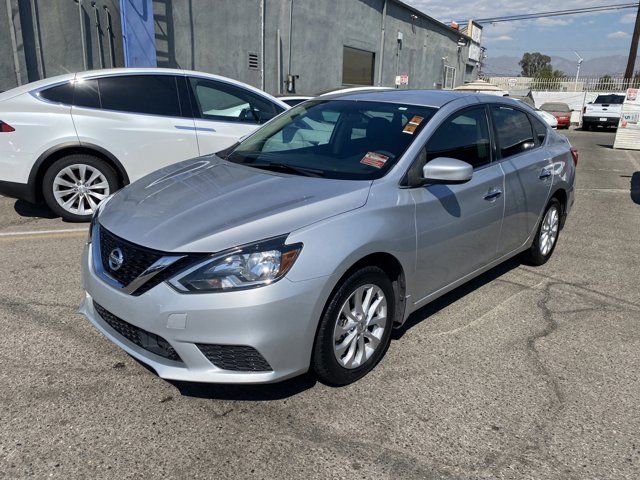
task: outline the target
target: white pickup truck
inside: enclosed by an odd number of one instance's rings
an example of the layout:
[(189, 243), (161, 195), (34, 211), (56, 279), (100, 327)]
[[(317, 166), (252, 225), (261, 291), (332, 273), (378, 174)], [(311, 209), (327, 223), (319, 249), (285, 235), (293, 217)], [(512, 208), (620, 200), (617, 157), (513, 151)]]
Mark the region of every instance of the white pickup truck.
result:
[(599, 94), (594, 102), (591, 102), (584, 107), (582, 122), (583, 130), (590, 130), (598, 126), (607, 127), (617, 127), (622, 113), (622, 105), (625, 98), (625, 94)]

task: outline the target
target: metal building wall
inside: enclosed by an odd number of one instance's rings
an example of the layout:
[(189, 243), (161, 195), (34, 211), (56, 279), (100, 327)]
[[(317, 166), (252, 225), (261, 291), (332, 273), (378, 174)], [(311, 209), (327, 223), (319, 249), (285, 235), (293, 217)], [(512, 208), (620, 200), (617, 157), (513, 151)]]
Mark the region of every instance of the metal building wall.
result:
[[(4, 46), (0, 51), (0, 90), (6, 90), (28, 82), (65, 73), (84, 70), (82, 40), (78, 4), (73, 0), (3, 0), (0, 4), (0, 44)], [(98, 46), (98, 33), (96, 28), (95, 11), (89, 0), (82, 0), (82, 18), (84, 33), (87, 69), (100, 68), (101, 55), (105, 66), (110, 67), (109, 42), (107, 30), (106, 11), (102, 8), (106, 5), (111, 14), (115, 66), (123, 66), (122, 37), (120, 23), (119, 0), (96, 0), (101, 25), (100, 32), (102, 43), (102, 51)], [(17, 56), (20, 69), (19, 82), (16, 73), (14, 55)], [(13, 50), (12, 43), (11, 25), (15, 34), (14, 39), (18, 49)]]
[[(298, 75), (296, 92), (310, 94), (342, 86), (343, 45), (375, 53), (374, 83), (393, 87), (396, 74), (409, 74), (409, 88), (433, 88), (442, 83), (444, 61), (457, 69), (456, 85), (465, 81), (465, 62), (467, 47), (458, 50), (457, 44), (460, 34), (424, 16), (411, 17), (415, 11), (394, 1), (386, 0), (152, 0), (158, 65), (207, 71), (234, 78), (274, 93), (281, 93), (287, 73)], [(0, 4), (0, 44), (6, 46), (0, 52), (0, 91), (45, 77), (84, 69), (78, 5), (75, 0), (4, 0)], [(111, 12), (116, 66), (123, 66), (119, 0), (100, 0), (96, 2), (101, 24), (102, 52), (98, 47), (98, 36), (95, 25), (95, 12), (89, 0), (82, 0), (82, 15), (88, 69), (100, 68), (101, 54), (104, 66), (110, 66), (105, 4)], [(249, 67), (249, 54), (258, 55), (258, 68)], [(397, 33), (403, 33), (402, 47), (398, 52)], [(15, 50), (9, 25), (10, 17), (15, 33)], [(384, 43), (381, 47), (383, 18), (385, 28)]]
[[(444, 63), (457, 68), (456, 86), (471, 78), (465, 76), (468, 47), (458, 48), (459, 33), (423, 16), (413, 19), (414, 11), (392, 0), (387, 0), (383, 57), (381, 49), (383, 15), (385, 0), (233, 0), (154, 0), (158, 65), (199, 70), (231, 77), (274, 93), (280, 93), (287, 73), (298, 75), (295, 92), (311, 94), (341, 86), (343, 46), (350, 46), (375, 53), (375, 83), (393, 87), (396, 74), (409, 74), (409, 85), (402, 88), (434, 88), (443, 82)], [(248, 53), (258, 53), (260, 69), (249, 69)], [(397, 53), (397, 31), (403, 34), (402, 49)], [(473, 69), (469, 77), (474, 77), (477, 69)], [(379, 70), (383, 59), (382, 76)]]

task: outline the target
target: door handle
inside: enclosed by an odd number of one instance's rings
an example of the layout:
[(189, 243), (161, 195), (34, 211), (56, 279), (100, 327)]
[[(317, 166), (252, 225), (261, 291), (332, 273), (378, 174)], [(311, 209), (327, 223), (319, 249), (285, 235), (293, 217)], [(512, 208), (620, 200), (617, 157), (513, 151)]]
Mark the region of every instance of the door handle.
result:
[(500, 188), (495, 187), (490, 189), (484, 197), (485, 200), (489, 200), (490, 201), (496, 199), (501, 196), (503, 192)]
[(552, 176), (552, 172), (546, 168), (544, 168), (541, 172), (539, 176), (539, 179), (544, 179), (548, 178)]

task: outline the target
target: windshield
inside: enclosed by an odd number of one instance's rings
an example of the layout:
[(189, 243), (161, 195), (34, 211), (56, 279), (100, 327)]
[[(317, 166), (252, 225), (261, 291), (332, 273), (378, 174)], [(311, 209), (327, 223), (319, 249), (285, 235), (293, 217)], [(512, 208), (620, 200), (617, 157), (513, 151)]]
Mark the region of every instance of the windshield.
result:
[(337, 100), (314, 100), (295, 107), (257, 131), (234, 148), (226, 158), (230, 162), (246, 164), (256, 167), (296, 174), (341, 179), (370, 180), (382, 177), (397, 161), (435, 112), (435, 108), (429, 107), (380, 102)]
[(563, 103), (546, 103), (541, 106), (541, 110), (548, 112), (556, 112), (567, 113), (571, 112), (571, 111), (568, 105)]
[(597, 104), (623, 104), (625, 96), (623, 95), (618, 95), (611, 94), (607, 95), (598, 95), (594, 103)]

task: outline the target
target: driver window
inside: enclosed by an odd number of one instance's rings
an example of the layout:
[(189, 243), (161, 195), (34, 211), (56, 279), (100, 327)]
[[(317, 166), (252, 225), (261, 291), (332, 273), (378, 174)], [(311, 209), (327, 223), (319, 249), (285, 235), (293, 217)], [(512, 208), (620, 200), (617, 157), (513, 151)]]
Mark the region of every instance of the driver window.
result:
[(196, 116), (209, 120), (217, 120), (248, 123), (264, 123), (280, 113), (274, 104), (256, 94), (226, 83), (197, 78), (190, 78), (191, 84), (196, 101)]
[(452, 158), (464, 161), (476, 168), (491, 162), (490, 141), (488, 122), (485, 108), (481, 106), (468, 109), (453, 115), (443, 122), (429, 140), (426, 147), (427, 154), (426, 158), (427, 162), (438, 157)]

